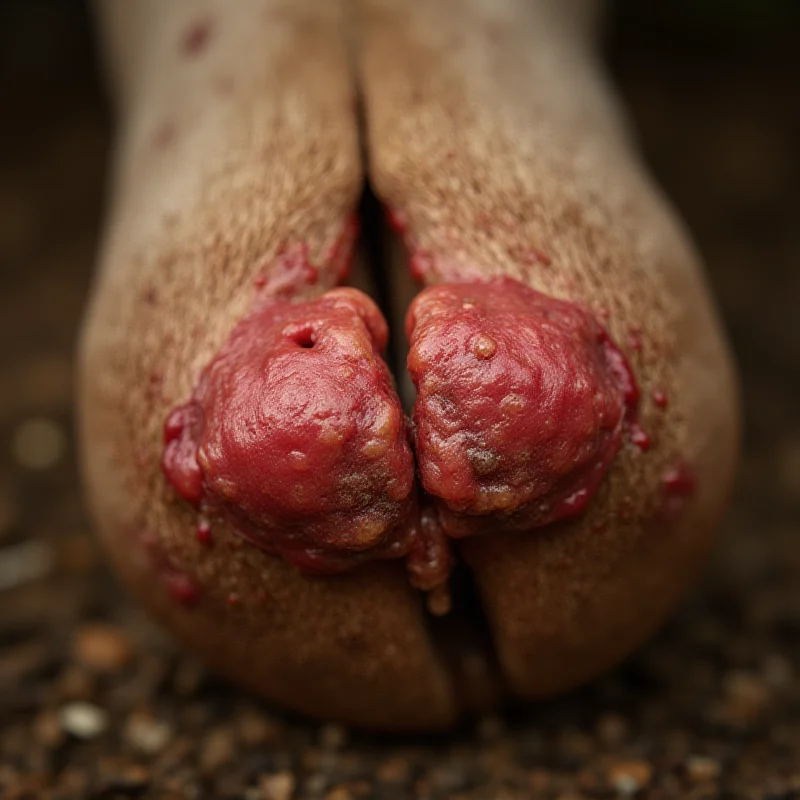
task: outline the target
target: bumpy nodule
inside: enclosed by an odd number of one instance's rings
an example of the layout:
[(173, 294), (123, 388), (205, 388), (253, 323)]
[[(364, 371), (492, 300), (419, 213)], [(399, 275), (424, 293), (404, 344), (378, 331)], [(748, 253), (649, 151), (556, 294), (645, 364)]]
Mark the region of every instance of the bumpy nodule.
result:
[(403, 414), (381, 354), (389, 333), (379, 310), (367, 296), (354, 289), (338, 288), (313, 301), (297, 303), (279, 300), (264, 304), (238, 325), (225, 345), (205, 370), (189, 402), (172, 411), (165, 425), (164, 473), (177, 492), (206, 513), (225, 518), (250, 542), (311, 571), (334, 572), (356, 563), (363, 557), (392, 557), (409, 546), (392, 538), (405, 536), (404, 527), (413, 507), (414, 465)]
[(424, 489), (437, 499), (442, 523), (449, 536), (460, 536), (490, 528), (525, 529), (541, 526), (582, 513), (620, 447), (626, 414), (633, 412), (639, 394), (626, 361), (591, 314), (576, 305), (548, 297), (510, 278), (447, 284), (426, 289), (415, 300), (408, 312), (407, 328), (410, 344), (408, 367), (419, 393), (414, 412), (418, 466)]

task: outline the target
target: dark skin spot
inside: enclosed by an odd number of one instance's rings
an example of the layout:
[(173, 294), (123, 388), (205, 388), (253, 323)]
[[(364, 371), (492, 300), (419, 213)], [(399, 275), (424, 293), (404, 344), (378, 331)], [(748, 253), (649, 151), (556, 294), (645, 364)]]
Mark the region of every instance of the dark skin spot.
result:
[(208, 46), (211, 36), (213, 28), (212, 23), (208, 20), (200, 20), (193, 23), (182, 35), (180, 45), (181, 51), (187, 56), (196, 56), (203, 52)]
[(172, 122), (167, 121), (161, 124), (154, 132), (152, 138), (153, 146), (158, 150), (162, 150), (166, 149), (174, 142), (177, 132), (175, 126)]

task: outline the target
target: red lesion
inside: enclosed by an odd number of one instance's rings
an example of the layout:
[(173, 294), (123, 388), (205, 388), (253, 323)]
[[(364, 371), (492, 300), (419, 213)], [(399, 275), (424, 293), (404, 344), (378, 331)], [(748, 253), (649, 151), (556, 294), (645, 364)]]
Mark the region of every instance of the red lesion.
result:
[(304, 242), (285, 246), (269, 264), (268, 269), (254, 277), (254, 284), (258, 289), (262, 289), (265, 295), (270, 298), (290, 299), (303, 291), (315, 287), (319, 281), (320, 274), (318, 269), (309, 261), (309, 248)]
[(662, 409), (666, 409), (669, 403), (668, 396), (666, 392), (662, 389), (655, 389), (652, 394), (652, 398), (653, 402), (657, 408)]
[(696, 479), (694, 471), (689, 464), (684, 461), (679, 461), (662, 476), (661, 485), (661, 504), (657, 514), (659, 520), (666, 523), (674, 521), (681, 513), (696, 492)]
[(525, 263), (530, 266), (537, 264), (546, 267), (552, 265), (552, 260), (550, 256), (540, 249), (532, 247), (525, 254)]
[(175, 491), (209, 517), (224, 518), (249, 542), (310, 572), (333, 573), (374, 558), (401, 557), (414, 550), (423, 535), (415, 528), (414, 466), (405, 419), (389, 373), (380, 355), (388, 339), (387, 325), (375, 304), (356, 289), (338, 288), (313, 301), (297, 302), (278, 300), (264, 304), (237, 325), (226, 344), (206, 368), (190, 400), (172, 411), (165, 422), (162, 467)]
[(422, 282), (427, 279), (433, 270), (433, 259), (430, 253), (425, 250), (415, 250), (411, 255), (409, 263), (409, 269), (412, 276), (417, 282)]
[(451, 536), (462, 536), (489, 528), (528, 529), (575, 517), (585, 510), (620, 447), (626, 423), (633, 422), (639, 393), (629, 365), (603, 328), (584, 308), (546, 296), (510, 278), (444, 284), (424, 290), (413, 302), (406, 321), (410, 347), (407, 366), (419, 392), (414, 413), (418, 467), (423, 488), (435, 498), (444, 530)]
[(353, 215), (347, 220), (339, 233), (326, 249), (322, 257), (323, 267), (318, 267), (311, 262), (308, 244), (301, 242), (288, 243), (281, 248), (275, 257), (270, 259), (265, 268), (254, 277), (253, 283), (265, 300), (288, 300), (299, 299), (315, 291), (319, 291), (341, 284), (346, 278), (351, 268), (359, 228), (357, 218)]
[(438, 616), (447, 614), (451, 608), (451, 599), (448, 585), (449, 577), (454, 565), (454, 559), (452, 547), (440, 523), (438, 515), (433, 507), (427, 504), (420, 508), (413, 518), (414, 529), (410, 537), (407, 561), (407, 566), (410, 583), (416, 588), (426, 592), (428, 597), (427, 605), (430, 612)]
[(384, 211), (387, 223), (392, 231), (399, 236), (405, 236), (408, 230), (408, 220), (405, 212), (392, 206), (385, 206)]
[(195, 606), (201, 599), (201, 591), (199, 586), (193, 578), (178, 569), (171, 558), (160, 545), (158, 538), (148, 531), (142, 530), (137, 533), (136, 538), (146, 555), (154, 571), (168, 595), (173, 601), (188, 608)]

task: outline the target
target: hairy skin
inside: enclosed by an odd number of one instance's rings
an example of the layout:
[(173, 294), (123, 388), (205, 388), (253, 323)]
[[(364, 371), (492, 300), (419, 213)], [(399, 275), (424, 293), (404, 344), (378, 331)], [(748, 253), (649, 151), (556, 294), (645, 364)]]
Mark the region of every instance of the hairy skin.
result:
[[(471, 710), (563, 691), (611, 666), (651, 633), (669, 611), (702, 561), (724, 507), (736, 454), (737, 406), (730, 359), (690, 244), (641, 167), (591, 48), (595, 3), (516, 0), (243, 0), (235, 5), (221, 0), (105, 0), (98, 4), (121, 116), (113, 204), (81, 347), (80, 420), (84, 471), (90, 505), (115, 568), (145, 605), (211, 666), (269, 698), (298, 711), (381, 729), (444, 728)], [(416, 411), (417, 465), (423, 486), (406, 492), (409, 460), (397, 404), (378, 353), (384, 324), (364, 297), (340, 289), (354, 212), (364, 182), (363, 163), (406, 248), (387, 276), (395, 287), (413, 277), (425, 287), (412, 307), (410, 368), (420, 388)], [(440, 586), (451, 566), (451, 547), (462, 557), (461, 579), (476, 583), (487, 631), (454, 596), (453, 612), (431, 629), (420, 588), (430, 590), (432, 611), (448, 610)], [(516, 393), (529, 409), (517, 438), (497, 406)], [(311, 575), (304, 553), (318, 564), (322, 560), (370, 561), (332, 575)], [(309, 482), (284, 478), (291, 458), (318, 466)], [(373, 463), (358, 460), (380, 430), (389, 446)], [(319, 321), (327, 345), (316, 355), (308, 321)], [(241, 419), (270, 423), (256, 436), (242, 436)], [(360, 144), (354, 99), (363, 96), (366, 130)], [(313, 407), (336, 421), (328, 444)], [(352, 386), (333, 375), (346, 366), (356, 369)], [(387, 430), (380, 423), (382, 400), (392, 407)], [(268, 377), (275, 367), (288, 382), (284, 389)], [(407, 307), (389, 313), (396, 328)]]

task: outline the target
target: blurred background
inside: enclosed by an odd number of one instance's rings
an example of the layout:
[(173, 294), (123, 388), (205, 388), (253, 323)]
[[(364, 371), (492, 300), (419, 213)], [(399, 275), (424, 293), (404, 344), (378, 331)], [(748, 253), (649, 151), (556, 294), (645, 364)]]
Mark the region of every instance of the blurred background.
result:
[(298, 798), (558, 798), (631, 797), (800, 799), (800, 191), (800, 2), (790, 0), (709, 0), (617, 3), (611, 18), (607, 53), (652, 169), (694, 232), (740, 361), (746, 411), (745, 456), (724, 536), (701, 584), (659, 637), (615, 672), (578, 694), (540, 707), (469, 723), (454, 738), (382, 739), (290, 718), (217, 681), (148, 624), (115, 585), (93, 543), (78, 488), (72, 421), (72, 356), (102, 220), (111, 120), (98, 76), (86, 7), (67, 0), (1, 0), (0, 5), (0, 798), (214, 797), (259, 800)]

